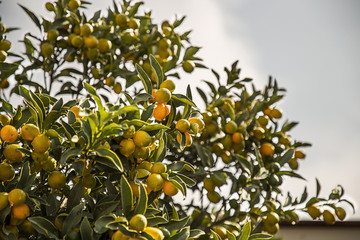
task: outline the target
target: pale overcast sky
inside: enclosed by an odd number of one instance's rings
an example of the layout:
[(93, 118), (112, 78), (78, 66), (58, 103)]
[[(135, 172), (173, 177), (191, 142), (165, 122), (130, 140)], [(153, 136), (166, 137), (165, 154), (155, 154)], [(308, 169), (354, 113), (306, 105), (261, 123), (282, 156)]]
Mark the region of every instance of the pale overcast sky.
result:
[[(306, 183), (314, 193), (315, 185), (315, 176), (319, 178), (323, 188), (322, 193), (327, 196), (331, 189), (339, 183), (345, 187), (346, 196), (355, 203), (357, 210), (356, 215), (347, 219), (360, 220), (360, 192), (359, 188), (360, 178), (360, 162), (358, 150), (360, 149), (360, 95), (358, 91), (360, 84), (360, 1), (354, 0), (341, 1), (337, 0), (274, 0), (270, 1), (250, 0), (183, 0), (179, 1), (159, 0), (146, 0), (145, 9), (151, 9), (156, 22), (172, 18), (176, 14), (180, 16), (187, 15), (187, 19), (184, 23), (184, 30), (194, 29), (190, 36), (193, 44), (203, 47), (199, 53), (209, 67), (221, 72), (224, 66), (228, 66), (239, 58), (243, 76), (253, 77), (257, 89), (264, 87), (270, 74), (275, 77), (280, 85), (288, 90), (287, 95), (280, 105), (286, 118), (301, 122), (291, 133), (293, 138), (311, 142), (314, 146), (306, 150), (308, 158), (300, 163), (299, 173), (309, 180), (308, 182), (288, 181), (284, 184), (287, 189), (300, 195)], [(20, 33), (27, 31), (36, 31), (29, 19), (15, 3), (20, 3), (43, 16), (49, 15), (44, 8), (44, 0), (4, 0), (0, 7), (0, 14), (7, 25), (22, 27)], [(205, 86), (196, 81), (211, 77), (206, 71), (198, 70), (194, 75), (182, 74), (184, 86), (178, 89), (185, 89), (185, 83), (192, 83), (193, 90), (197, 86)], [(105, 9), (112, 4), (110, 0), (95, 1), (91, 9)], [(20, 36), (15, 33), (9, 36), (15, 38)]]

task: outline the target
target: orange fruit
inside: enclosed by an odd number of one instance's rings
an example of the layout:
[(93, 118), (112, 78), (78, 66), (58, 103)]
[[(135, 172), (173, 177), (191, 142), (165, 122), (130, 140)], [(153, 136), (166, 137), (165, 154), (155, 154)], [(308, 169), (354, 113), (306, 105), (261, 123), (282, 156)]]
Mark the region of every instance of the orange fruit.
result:
[(273, 155), (274, 151), (275, 151), (275, 147), (270, 143), (267, 142), (262, 144), (261, 143), (260, 152), (263, 156), (269, 156)]
[(113, 86), (115, 82), (115, 78), (112, 76), (108, 76), (110, 77), (106, 77), (105, 82), (106, 85), (111, 87), (112, 86)]
[(166, 88), (160, 88), (160, 89), (156, 91), (154, 96), (156, 101), (159, 103), (163, 103), (166, 104), (169, 100), (170, 102), (171, 96), (171, 92)]
[(308, 207), (307, 211), (310, 216), (314, 219), (315, 219), (321, 216), (321, 214), (322, 214), (320, 210), (317, 206), (312, 205)]
[(103, 53), (110, 51), (111, 47), (112, 49), (112, 45), (111, 41), (107, 40), (109, 39), (102, 38), (98, 40), (98, 48), (102, 54)]
[(270, 116), (272, 110), (272, 106), (271, 108), (270, 106), (264, 110), (263, 111), (264, 114), (268, 116)]
[(221, 200), (221, 196), (217, 192), (213, 191), (214, 192), (208, 192), (207, 195), (209, 201), (213, 203), (217, 203)]
[(8, 115), (4, 114), (3, 114), (1, 115), (0, 116), (0, 122), (3, 126), (11, 124), (10, 123), (11, 119)]
[(213, 192), (215, 188), (215, 186), (212, 181), (209, 177), (205, 177), (203, 181), (204, 187), (208, 192)]
[(15, 176), (15, 170), (12, 165), (4, 162), (0, 164), (0, 181), (4, 182), (13, 180)]
[(95, 36), (91, 35), (84, 38), (85, 47), (86, 46), (88, 48), (96, 48), (98, 44), (98, 40)]
[(166, 165), (161, 162), (156, 162), (156, 164), (155, 162), (151, 168), (151, 173), (164, 173), (168, 170), (167, 169)]
[(189, 121), (190, 124), (197, 124), (198, 126), (198, 132), (202, 131), (205, 127), (205, 123), (204, 122), (201, 118), (195, 117), (194, 118), (190, 118)]
[(15, 162), (21, 162), (25, 154), (17, 150), (22, 147), (21, 146), (17, 144), (9, 144), (11, 145), (6, 145), (5, 149), (3, 150), (3, 154), (8, 161)]
[(220, 237), (220, 238), (224, 240), (225, 239), (227, 238), (227, 234), (226, 229), (225, 227), (219, 226), (220, 227), (215, 227), (214, 230)]
[(152, 236), (155, 240), (162, 240), (164, 239), (164, 235), (162, 231), (160, 229), (153, 227), (146, 227), (143, 232), (145, 232)]
[(232, 142), (236, 144), (238, 144), (243, 143), (244, 139), (243, 134), (239, 132), (235, 132), (232, 136)]
[(234, 134), (236, 131), (238, 126), (237, 125), (234, 121), (232, 121), (232, 120), (228, 122), (225, 126), (225, 132), (229, 134)]
[(168, 89), (171, 93), (172, 92), (175, 90), (176, 86), (174, 82), (175, 81), (173, 81), (169, 79), (164, 81), (160, 84), (160, 88), (164, 88)]
[(34, 151), (40, 153), (44, 153), (49, 150), (51, 142), (49, 138), (44, 134), (41, 134), (37, 135), (31, 143), (31, 144), (33, 147)]
[(124, 234), (119, 230), (118, 230), (114, 233), (113, 234), (111, 238), (111, 240), (128, 240), (131, 238), (129, 237)]
[(124, 14), (121, 13), (117, 15), (115, 19), (116, 24), (120, 26), (121, 27), (127, 26), (127, 22), (129, 21), (128, 17)]
[(131, 228), (137, 231), (143, 231), (147, 226), (147, 220), (145, 216), (141, 214), (137, 214), (130, 219), (129, 224)]
[(51, 42), (55, 42), (59, 35), (59, 32), (55, 29), (51, 29), (53, 30), (49, 30), (47, 33), (47, 40)]
[(74, 11), (78, 9), (81, 5), (81, 4), (80, 0), (70, 0), (68, 4), (69, 8)]
[(176, 129), (183, 133), (187, 132), (188, 130), (189, 132), (190, 126), (190, 122), (186, 119), (180, 119), (176, 124)]
[(163, 190), (166, 195), (171, 196), (175, 196), (178, 192), (179, 190), (173, 183), (169, 181), (165, 181), (163, 185)]
[(48, 177), (48, 183), (51, 188), (57, 189), (61, 189), (65, 186), (66, 182), (66, 178), (65, 174), (59, 171), (54, 171), (50, 173)]
[(26, 193), (21, 189), (16, 188), (10, 191), (8, 196), (8, 200), (11, 206), (16, 206), (24, 204), (26, 200)]
[(257, 118), (257, 120), (261, 127), (264, 127), (262, 128), (266, 127), (269, 121), (269, 120), (268, 116), (264, 115), (260, 116)]
[(77, 48), (81, 48), (84, 42), (83, 38), (80, 36), (77, 35), (73, 37), (71, 41), (72, 46), (73, 46)]
[(133, 154), (136, 159), (140, 159), (142, 160), (146, 159), (150, 156), (151, 152), (151, 151), (150, 147), (136, 147), (134, 153), (135, 154)]
[(52, 157), (48, 157), (45, 161), (41, 162), (41, 165), (42, 169), (48, 172), (49, 172), (53, 171), (56, 167), (57, 163), (55, 159)]
[(18, 136), (18, 134), (17, 130), (14, 126), (10, 125), (5, 125), (2, 129), (1, 127), (0, 135), (2, 140), (8, 143), (12, 143), (15, 142)]
[(32, 141), (36, 136), (40, 134), (39, 128), (33, 124), (25, 124), (20, 130), (20, 134), (23, 139), (27, 141)]
[(300, 150), (295, 150), (295, 154), (294, 152), (295, 158), (302, 159), (304, 159), (306, 157), (306, 153), (305, 155), (304, 151)]
[(120, 94), (122, 90), (122, 87), (120, 83), (119, 82), (115, 82), (113, 88), (114, 92), (118, 94)]
[(132, 191), (134, 195), (134, 196), (139, 197), (140, 193), (140, 188), (139, 184), (137, 184), (133, 181), (131, 181), (130, 184)]
[(30, 209), (28, 205), (24, 203), (24, 204), (13, 206), (11, 207), (12, 217), (16, 219), (22, 220), (30, 216)]
[(138, 165), (136, 169), (146, 169), (147, 171), (151, 171), (151, 169), (153, 165), (153, 164), (148, 161), (144, 161), (142, 162)]
[(135, 150), (135, 146), (136, 146), (133, 140), (131, 139), (123, 139), (120, 143), (120, 153), (125, 156), (127, 157), (131, 156), (134, 152)]
[(330, 225), (335, 224), (336, 220), (335, 219), (335, 214), (329, 211), (330, 210), (325, 210), (323, 213), (323, 218), (325, 223), (330, 224)]
[(136, 132), (133, 138), (133, 140), (136, 146), (141, 147), (147, 147), (151, 144), (152, 140), (151, 136), (146, 132), (140, 130)]
[(87, 37), (93, 32), (93, 28), (91, 24), (87, 23), (83, 25), (82, 25), (80, 29), (80, 35), (81, 35), (85, 37)]
[(153, 112), (153, 115), (156, 120), (161, 121), (165, 119), (168, 115), (170, 112), (169, 107), (163, 104), (161, 104), (157, 103), (155, 108)]
[(273, 118), (280, 119), (282, 117), (282, 113), (279, 109), (273, 108), (274, 109), (270, 110), (270, 112), (269, 116)]
[(279, 215), (275, 212), (270, 212), (266, 215), (266, 219), (264, 221), (269, 224), (272, 225), (273, 225), (279, 222), (280, 220), (280, 219)]
[[(190, 147), (192, 144), (192, 139), (191, 135), (187, 132), (184, 133), (185, 135), (186, 140), (185, 145), (186, 147)], [(180, 145), (181, 143), (180, 135), (178, 132), (177, 136), (177, 140)]]
[(41, 47), (41, 52), (44, 57), (49, 57), (53, 54), (54, 50), (54, 46), (50, 43), (46, 43), (46, 42), (42, 44)]
[(160, 174), (156, 173), (152, 173), (147, 179), (147, 184), (150, 190), (154, 191), (158, 191), (162, 189), (164, 182), (164, 181)]
[(9, 203), (8, 198), (8, 193), (6, 192), (0, 192), (0, 211), (6, 207)]
[(134, 29), (134, 30), (138, 28), (139, 26), (139, 25), (136, 19), (135, 18), (131, 18), (127, 23), (128, 27)]
[(342, 221), (344, 220), (346, 216), (346, 212), (343, 208), (339, 207), (336, 207), (335, 212), (337, 217)]
[(158, 43), (158, 48), (163, 49), (167, 49), (171, 46), (171, 42), (170, 40), (166, 38), (162, 38)]

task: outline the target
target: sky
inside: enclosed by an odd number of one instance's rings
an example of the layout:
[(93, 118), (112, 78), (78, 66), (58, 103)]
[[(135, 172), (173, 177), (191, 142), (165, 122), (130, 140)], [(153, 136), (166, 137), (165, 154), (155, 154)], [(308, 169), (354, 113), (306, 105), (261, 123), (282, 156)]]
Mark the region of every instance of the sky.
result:
[[(144, 9), (151, 9), (155, 22), (160, 22), (165, 19), (173, 19), (175, 15), (187, 17), (183, 25), (183, 30), (194, 29), (190, 36), (193, 45), (202, 47), (198, 54), (207, 65), (220, 73), (235, 60), (239, 60), (239, 65), (242, 69), (241, 76), (253, 78), (255, 86), (259, 89), (264, 87), (270, 75), (277, 79), (280, 86), (287, 89), (286, 96), (279, 105), (287, 119), (301, 123), (289, 133), (295, 139), (310, 142), (314, 145), (306, 150), (307, 156), (306, 160), (300, 162), (299, 173), (306, 178), (308, 182), (286, 179), (283, 186), (296, 196), (300, 196), (306, 184), (310, 193), (315, 193), (315, 178), (318, 178), (322, 186), (322, 193), (326, 198), (333, 187), (340, 183), (345, 189), (345, 196), (355, 204), (358, 213), (347, 218), (349, 220), (360, 220), (360, 176), (359, 172), (360, 162), (358, 151), (360, 147), (360, 113), (359, 109), (360, 97), (358, 90), (360, 86), (360, 14), (360, 1), (354, 0), (341, 1), (335, 0), (274, 0), (270, 1), (250, 0), (183, 0), (179, 1), (159, 0), (146, 0)], [(0, 7), (0, 15), (8, 26), (19, 26), (22, 30), (10, 35), (11, 38), (17, 38), (26, 31), (37, 31), (16, 3), (20, 3), (43, 16), (48, 16), (42, 0), (16, 0), (4, 0)], [(198, 86), (206, 88), (200, 80), (215, 80), (208, 72), (203, 70), (196, 70), (194, 74), (181, 74), (181, 84), (177, 83), (180, 93), (190, 83), (193, 90)], [(94, 1), (89, 11), (106, 8), (112, 4), (110, 0)], [(343, 204), (348, 211), (350, 216), (350, 208)], [(194, 99), (200, 103), (203, 101)]]

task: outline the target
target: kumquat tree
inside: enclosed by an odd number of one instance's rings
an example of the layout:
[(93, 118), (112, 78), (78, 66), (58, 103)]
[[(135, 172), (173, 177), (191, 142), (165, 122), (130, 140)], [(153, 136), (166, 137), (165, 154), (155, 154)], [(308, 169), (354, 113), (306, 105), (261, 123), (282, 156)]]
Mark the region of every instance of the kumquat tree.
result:
[[(282, 191), (281, 184), (289, 178), (303, 178), (296, 172), (300, 160), (306, 158), (302, 148), (311, 144), (292, 140), (288, 132), (298, 123), (282, 120), (283, 114), (276, 104), (284, 97), (284, 91), (272, 78), (263, 90), (257, 90), (249, 78), (242, 78), (236, 61), (230, 68), (225, 68), (227, 79), (221, 79), (214, 69), (214, 81), (206, 81), (210, 89), (197, 89), (207, 108), (200, 110), (192, 99), (192, 85), (184, 93), (176, 92), (176, 82), (180, 71), (191, 73), (199, 68), (207, 68), (197, 53), (200, 48), (191, 45), (188, 32), (180, 33), (178, 29), (184, 18), (154, 24), (150, 12), (140, 13), (141, 2), (125, 1), (116, 3), (106, 12), (99, 11), (89, 18), (84, 11), (89, 2), (77, 0), (60, 0), (44, 4), (53, 19), (40, 18), (28, 8), (20, 5), (38, 28), (41, 34), (26, 33), (22, 40), (26, 53), (19, 54), (12, 51), (8, 33), (15, 30), (1, 23), (0, 36), (1, 109), (0, 124), (0, 239), (92, 239), (133, 240), (138, 239), (161, 240), (207, 239), (252, 240), (269, 239), (278, 231), (280, 221), (299, 222), (298, 212), (306, 212), (314, 219), (319, 219), (331, 224), (344, 219), (346, 214), (341, 204), (352, 204), (343, 197), (344, 192), (340, 184), (325, 198), (320, 196), (320, 185), (317, 180), (316, 196), (308, 196), (306, 188), (301, 196), (296, 197)], [(11, 95), (21, 98), (21, 104), (14, 106), (10, 100)]]

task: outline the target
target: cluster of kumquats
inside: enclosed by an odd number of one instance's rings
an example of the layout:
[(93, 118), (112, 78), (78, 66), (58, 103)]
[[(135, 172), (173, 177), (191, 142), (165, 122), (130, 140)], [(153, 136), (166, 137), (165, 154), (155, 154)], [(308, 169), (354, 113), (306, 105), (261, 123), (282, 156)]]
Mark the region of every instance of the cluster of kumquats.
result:
[[(133, 4), (129, 1), (124, 1), (122, 5), (114, 4), (114, 9), (108, 9), (107, 13), (96, 12), (91, 18), (87, 18), (82, 10), (86, 8), (88, 2), (74, 1), (60, 1), (53, 2), (47, 2), (46, 7), (53, 19), (40, 19), (26, 7), (20, 6), (26, 11), (42, 33), (42, 37), (38, 38), (31, 34), (25, 36), (24, 41), (27, 56), (32, 64), (28, 66), (17, 64), (19, 55), (14, 55), (14, 63), (8, 61), (10, 68), (3, 69), (4, 75), (14, 74), (14, 70), (18, 70), (13, 90), (19, 85), (28, 85), (33, 86), (33, 81), (46, 92), (50, 92), (54, 89), (53, 85), (61, 78), (63, 82), (58, 94), (74, 94), (81, 95), (82, 86), (75, 83), (81, 78), (97, 88), (101, 88), (111, 92), (120, 93), (124, 86), (129, 87), (139, 79), (135, 70), (135, 64), (139, 64), (152, 79), (156, 81), (150, 65), (150, 54), (154, 56), (165, 72), (181, 67), (189, 74), (196, 67), (204, 67), (200, 64), (194, 65), (199, 59), (195, 55), (199, 48), (190, 45), (188, 36), (190, 32), (179, 33), (177, 28), (181, 25), (184, 19), (177, 19), (173, 22), (165, 21), (159, 27), (151, 21), (151, 12), (140, 13), (139, 9), (143, 3), (139, 2)], [(0, 62), (5, 61), (7, 51), (11, 46), (10, 41), (3, 39), (0, 33)], [(38, 79), (32, 79), (32, 72), (39, 69), (45, 71), (43, 82)], [(80, 66), (81, 72), (68, 63), (76, 62)], [(174, 71), (172, 76), (179, 77)], [(8, 86), (8, 81), (2, 85)], [(1, 31), (6, 32), (3, 26)]]

